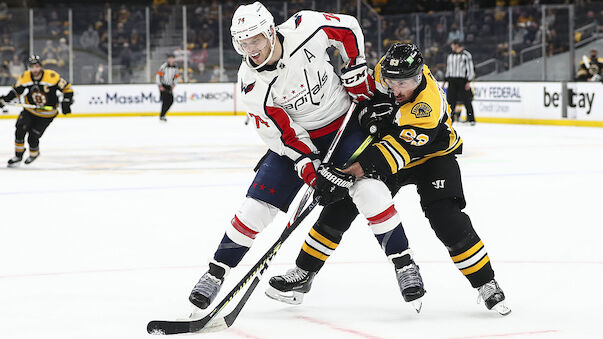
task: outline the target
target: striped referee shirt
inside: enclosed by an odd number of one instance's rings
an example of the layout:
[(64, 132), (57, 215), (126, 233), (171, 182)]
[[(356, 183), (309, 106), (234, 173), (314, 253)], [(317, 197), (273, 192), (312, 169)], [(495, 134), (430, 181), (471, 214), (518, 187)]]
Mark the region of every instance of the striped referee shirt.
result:
[(171, 66), (167, 63), (162, 64), (157, 72), (156, 77), (156, 81), (157, 85), (170, 86), (174, 85), (176, 80), (180, 75), (178, 72), (178, 66)]
[(445, 77), (447, 81), (452, 78), (461, 78), (471, 82), (474, 79), (475, 75), (474, 67), (472, 57), (468, 51), (463, 49), (462, 51), (458, 53), (454, 52), (448, 55), (447, 60), (447, 65)]

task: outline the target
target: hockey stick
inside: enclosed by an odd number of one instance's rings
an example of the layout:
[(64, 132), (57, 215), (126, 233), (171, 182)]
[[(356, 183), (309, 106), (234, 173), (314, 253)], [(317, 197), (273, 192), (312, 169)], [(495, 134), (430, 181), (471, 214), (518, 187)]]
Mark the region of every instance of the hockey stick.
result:
[(15, 106), (17, 107), (30, 108), (49, 111), (55, 110), (53, 106), (41, 106), (29, 104), (13, 103), (6, 103), (6, 105)]
[[(254, 279), (252, 283), (239, 302), (233, 310), (225, 316), (211, 321), (202, 329), (202, 332), (210, 332), (219, 331), (228, 328), (233, 324), (241, 310), (248, 300), (260, 281), (263, 273), (269, 264), (269, 260), (265, 266)], [(344, 165), (343, 168), (349, 167), (362, 152), (373, 140), (373, 136), (368, 136), (350, 158)], [(302, 214), (298, 216), (296, 212), (296, 221), (301, 218), (305, 218), (315, 207), (319, 200), (315, 199)], [(311, 186), (306, 192), (306, 194), (314, 192)], [(300, 204), (300, 208), (306, 204)]]
[[(148, 323), (147, 328), (148, 333), (153, 334), (173, 334), (197, 332), (205, 328), (208, 324), (244, 287), (257, 273), (257, 276), (251, 286), (237, 305), (233, 311), (226, 316), (217, 320), (211, 327), (219, 329), (226, 328), (232, 325), (237, 316), (259, 282), (262, 274), (267, 268), (269, 264), (283, 243), (293, 231), (307, 216), (318, 205), (319, 199), (317, 196), (303, 212), (296, 217), (294, 222), (288, 224), (277, 241), (271, 247), (240, 281), (222, 300), (211, 312), (201, 319), (189, 321), (152, 321)], [(352, 103), (347, 113), (324, 158), (324, 162), (327, 162), (331, 157), (356, 107), (355, 103)], [(312, 194), (313, 189), (309, 188), (304, 195), (306, 199)], [(299, 213), (300, 207), (304, 207), (305, 203), (302, 197), (302, 202), (295, 214)]]

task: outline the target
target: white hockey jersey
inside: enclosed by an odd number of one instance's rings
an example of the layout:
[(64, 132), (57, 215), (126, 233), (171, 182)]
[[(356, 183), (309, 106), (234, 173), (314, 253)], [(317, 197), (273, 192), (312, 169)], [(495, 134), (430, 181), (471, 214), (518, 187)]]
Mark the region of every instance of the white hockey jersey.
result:
[(238, 86), (243, 108), (254, 122), (258, 133), (271, 150), (280, 155), (284, 155), (294, 160), (317, 151), (311, 139), (327, 134), (338, 129), (351, 103), (351, 100), (329, 61), (327, 48), (333, 46), (338, 49), (345, 64), (352, 60), (353, 64), (365, 63), (364, 39), (360, 26), (355, 18), (347, 15), (333, 14), (310, 11), (300, 11), (278, 27), (278, 35), (283, 47), (282, 58), (274, 65), (267, 65), (257, 70), (251, 69), (244, 60), (238, 72)]

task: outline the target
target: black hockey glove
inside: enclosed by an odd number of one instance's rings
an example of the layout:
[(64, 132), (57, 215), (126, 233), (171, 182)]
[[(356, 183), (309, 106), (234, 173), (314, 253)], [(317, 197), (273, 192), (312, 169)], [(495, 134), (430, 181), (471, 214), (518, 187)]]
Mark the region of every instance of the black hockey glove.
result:
[(355, 181), (355, 177), (349, 174), (344, 173), (340, 170), (336, 168), (330, 163), (320, 164), (317, 175), (317, 183), (315, 187), (315, 197), (319, 199), (319, 204), (325, 206), (343, 199), (348, 195), (348, 191)]
[(387, 102), (382, 102), (380, 103), (370, 104), (361, 110), (358, 117), (360, 125), (365, 132), (379, 139), (384, 136), (384, 131), (393, 125), (393, 113), (394, 109), (393, 105)]
[(70, 107), (72, 103), (71, 98), (64, 98), (62, 102), (61, 101), (61, 106), (62, 112), (64, 115), (72, 113), (71, 112), (71, 107)]
[(3, 97), (0, 97), (0, 108), (2, 108), (6, 105), (8, 100), (7, 101), (5, 96), (1, 96)]

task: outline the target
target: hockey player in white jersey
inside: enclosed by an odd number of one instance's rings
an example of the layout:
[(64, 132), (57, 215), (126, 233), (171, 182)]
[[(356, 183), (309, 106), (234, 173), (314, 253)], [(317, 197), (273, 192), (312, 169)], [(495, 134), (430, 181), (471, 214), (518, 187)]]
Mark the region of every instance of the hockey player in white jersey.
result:
[[(424, 293), (422, 279), (412, 259), (405, 234), (388, 188), (379, 180), (368, 178), (355, 179), (337, 169), (352, 155), (366, 137), (355, 118), (351, 119), (329, 163), (320, 163), (353, 100), (359, 102), (372, 96), (375, 86), (365, 61), (363, 36), (357, 20), (351, 16), (310, 11), (301, 11), (276, 28), (271, 13), (258, 1), (250, 5), (240, 6), (233, 15), (231, 30), (234, 48), (244, 57), (238, 75), (238, 87), (243, 105), (255, 128), (269, 149), (256, 168), (257, 173), (242, 204), (234, 216), (209, 265), (209, 269), (194, 287), (188, 299), (196, 306), (204, 310), (214, 300), (229, 270), (238, 265), (251, 246), (257, 234), (272, 222), (279, 210), (286, 212), (295, 196), (304, 183), (313, 187), (327, 210), (331, 202), (350, 197), (364, 216), (388, 258), (394, 263), (401, 292), (407, 301), (418, 300)], [(310, 251), (317, 256), (331, 252), (337, 244), (330, 240), (340, 232), (320, 218), (311, 231), (314, 236)], [(331, 46), (338, 49), (345, 65), (340, 80), (330, 63), (326, 49)], [(288, 274), (294, 279), (308, 279), (309, 272), (297, 268)]]

